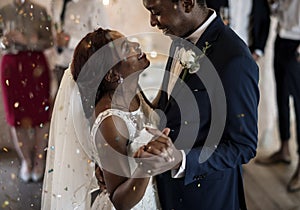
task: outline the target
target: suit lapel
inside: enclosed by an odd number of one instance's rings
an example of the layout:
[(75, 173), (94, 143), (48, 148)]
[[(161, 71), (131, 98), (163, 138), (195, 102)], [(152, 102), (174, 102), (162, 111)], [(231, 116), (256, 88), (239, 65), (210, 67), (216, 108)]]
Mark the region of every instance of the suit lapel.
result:
[[(216, 42), (220, 34), (225, 28), (225, 26), (222, 21), (218, 16), (208, 27), (199, 39), (196, 44), (196, 45), (202, 52), (202, 49), (207, 45), (204, 43), (208, 42), (211, 46), (206, 53), (206, 56), (209, 57), (209, 55), (213, 50), (213, 43)], [(178, 94), (183, 90), (182, 85), (181, 80), (178, 79), (176, 82), (171, 94), (174, 97), (170, 97), (170, 101), (168, 99), (164, 110), (166, 110), (171, 103)], [(189, 80), (192, 76), (189, 72), (186, 76), (183, 81), (187, 84)], [(178, 78), (182, 79), (184, 71), (183, 70)], [(166, 70), (170, 71), (171, 64), (170, 64), (168, 69)]]

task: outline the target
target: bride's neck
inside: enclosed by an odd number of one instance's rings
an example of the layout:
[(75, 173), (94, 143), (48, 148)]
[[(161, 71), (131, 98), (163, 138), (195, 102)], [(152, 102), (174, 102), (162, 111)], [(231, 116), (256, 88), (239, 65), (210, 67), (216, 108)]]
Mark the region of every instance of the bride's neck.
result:
[(138, 96), (137, 95), (137, 89), (133, 90), (131, 89), (125, 90), (115, 89), (117, 90), (110, 91), (107, 93), (110, 100), (111, 106), (111, 108), (123, 109), (121, 110), (126, 111), (132, 112), (138, 109), (140, 105), (140, 101)]

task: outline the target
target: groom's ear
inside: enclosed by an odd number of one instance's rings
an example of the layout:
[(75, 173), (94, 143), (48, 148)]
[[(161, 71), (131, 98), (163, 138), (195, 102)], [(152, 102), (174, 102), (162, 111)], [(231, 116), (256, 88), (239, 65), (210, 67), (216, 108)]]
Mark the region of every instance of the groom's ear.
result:
[(195, 1), (197, 0), (181, 0), (184, 8), (184, 10), (186, 13), (190, 13), (191, 12), (193, 7), (195, 6)]

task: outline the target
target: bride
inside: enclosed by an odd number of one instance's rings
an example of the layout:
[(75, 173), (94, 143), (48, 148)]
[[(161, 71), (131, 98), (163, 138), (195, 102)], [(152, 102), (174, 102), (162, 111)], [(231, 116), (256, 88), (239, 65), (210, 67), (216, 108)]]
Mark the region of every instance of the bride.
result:
[[(154, 209), (159, 209), (160, 207), (154, 179), (149, 175), (149, 170), (138, 157), (140, 152), (149, 141), (153, 139), (153, 135), (146, 131), (145, 125), (152, 117), (152, 112), (138, 92), (138, 75), (151, 64), (141, 50), (138, 43), (128, 41), (123, 35), (116, 31), (100, 29), (86, 35), (76, 47), (71, 65), (65, 73), (56, 99), (51, 122), (46, 168), (42, 196), (42, 209)], [(107, 189), (101, 192), (91, 207), (91, 192), (97, 187), (94, 174), (95, 168), (95, 162), (102, 169)], [(160, 139), (166, 146), (162, 151), (168, 150), (168, 130), (165, 129)], [(167, 159), (165, 152), (162, 156)]]

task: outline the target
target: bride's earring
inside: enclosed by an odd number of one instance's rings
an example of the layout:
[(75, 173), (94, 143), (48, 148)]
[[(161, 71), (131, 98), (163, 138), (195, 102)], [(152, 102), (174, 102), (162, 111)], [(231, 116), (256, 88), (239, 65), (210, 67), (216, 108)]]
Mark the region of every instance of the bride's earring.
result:
[(124, 79), (120, 73), (116, 73), (112, 71), (114, 70), (109, 70), (109, 72), (106, 76), (108, 82), (112, 83), (116, 83), (121, 84), (124, 82)]
[(121, 76), (120, 76), (117, 82), (119, 83), (117, 84), (122, 84), (124, 82), (124, 78)]

